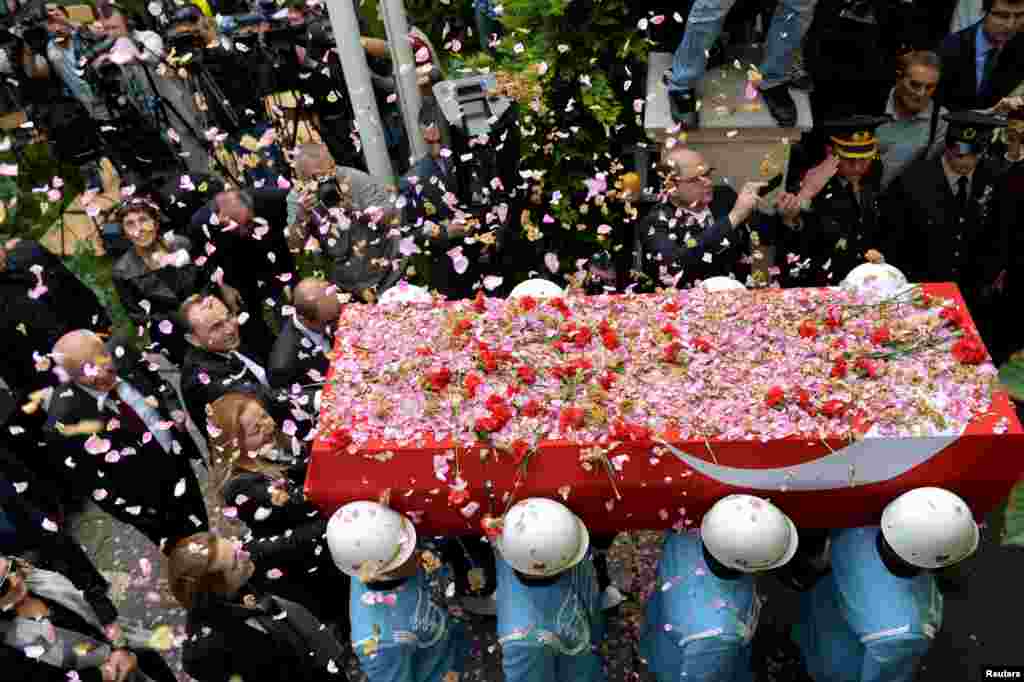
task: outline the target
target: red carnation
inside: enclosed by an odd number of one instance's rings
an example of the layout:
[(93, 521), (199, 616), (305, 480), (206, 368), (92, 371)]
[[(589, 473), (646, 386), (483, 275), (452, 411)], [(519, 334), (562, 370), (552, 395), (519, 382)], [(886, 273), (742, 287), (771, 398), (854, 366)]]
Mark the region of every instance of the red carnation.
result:
[(584, 348), (589, 344), (592, 339), (593, 334), (588, 327), (581, 327), (576, 330), (574, 337), (574, 342), (578, 348)]
[(609, 391), (617, 377), (616, 377), (615, 373), (609, 370), (607, 371), (597, 379), (599, 384), (601, 385), (604, 390)]
[(451, 378), (451, 372), (447, 367), (443, 367), (433, 372), (429, 373), (427, 376), (428, 381), (433, 390), (439, 392), (446, 388), (450, 382)]
[(933, 304), (932, 296), (926, 292), (919, 290), (913, 301), (914, 305), (921, 308), (930, 308)]
[(627, 422), (617, 418), (612, 424), (611, 431), (611, 436), (614, 440), (625, 441), (645, 441), (650, 439), (650, 430), (646, 427)]
[(563, 316), (563, 317), (567, 319), (571, 316), (571, 312), (565, 302), (562, 298), (555, 298), (550, 300), (550, 305), (560, 312)]
[(486, 514), (481, 521), (481, 527), (483, 531), (488, 538), (496, 538), (502, 535), (503, 531), (503, 520)]
[(680, 343), (676, 341), (672, 341), (663, 351), (662, 360), (669, 363), (676, 363), (678, 354), (682, 347)]
[(801, 388), (796, 391), (798, 405), (806, 412), (812, 416), (816, 414), (817, 410), (811, 400), (810, 393), (805, 389)]
[(419, 346), (416, 350), (417, 355), (425, 357), (433, 354), (433, 350), (426, 346)]
[(584, 424), (585, 413), (582, 408), (574, 407), (566, 407), (561, 410), (559, 417), (559, 422), (560, 430), (564, 431), (570, 428), (581, 428)]
[(838, 306), (833, 305), (828, 308), (825, 323), (830, 329), (835, 329), (841, 327), (843, 320), (842, 309)]
[(464, 387), (467, 395), (470, 399), (475, 398), (478, 387), (483, 383), (483, 380), (477, 375), (473, 373), (469, 373), (464, 381)]
[(457, 336), (462, 334), (467, 331), (472, 327), (472, 322), (467, 319), (462, 319), (457, 322), (453, 333)]
[(883, 345), (891, 341), (891, 332), (887, 326), (881, 326), (874, 330), (871, 335), (871, 341), (877, 345)]
[(669, 313), (674, 313), (679, 311), (682, 307), (675, 301), (670, 301), (662, 307), (662, 311)]
[(541, 414), (542, 410), (537, 401), (531, 399), (520, 408), (520, 413), (527, 417), (535, 417)]
[(523, 311), (529, 311), (535, 308), (537, 304), (537, 300), (530, 296), (523, 296), (519, 298), (519, 305)]
[(987, 352), (980, 338), (972, 334), (964, 336), (955, 343), (951, 349), (954, 357), (962, 364), (976, 365), (984, 362), (987, 357)]
[(813, 320), (804, 320), (799, 327), (799, 335), (804, 338), (816, 338), (818, 334), (818, 330), (817, 326)]
[(511, 445), (511, 455), (512, 453), (514, 463), (518, 466), (525, 460), (530, 451), (530, 446), (524, 439), (516, 439)]
[(952, 326), (956, 328), (963, 328), (965, 321), (964, 315), (957, 306), (950, 306), (942, 309), (940, 313), (940, 318), (944, 319)]
[(481, 433), (492, 433), (500, 430), (502, 427), (501, 421), (496, 417), (492, 415), (492, 416), (478, 418), (474, 425), (474, 431)]
[(612, 329), (608, 329), (601, 332), (601, 337), (603, 345), (609, 350), (616, 350), (620, 345), (619, 339), (617, 333)]
[(485, 295), (483, 289), (478, 290), (472, 305), (474, 310), (479, 313), (485, 312), (486, 308), (486, 300)]
[(861, 357), (856, 360), (854, 367), (855, 371), (861, 375), (870, 378), (876, 377), (878, 372), (877, 365), (868, 358)]
[(537, 380), (537, 372), (531, 367), (527, 365), (523, 365), (517, 368), (517, 376), (524, 384), (531, 385)]
[(662, 332), (668, 335), (673, 338), (678, 338), (679, 332), (677, 328), (670, 323), (666, 323), (661, 329)]
[(766, 404), (770, 407), (779, 407), (783, 406), (785, 399), (785, 394), (783, 389), (778, 386), (772, 386), (766, 395), (765, 400)]
[(695, 337), (691, 342), (692, 346), (699, 352), (707, 352), (711, 351), (712, 347), (711, 343), (708, 339), (701, 337)]
[(830, 375), (833, 378), (845, 378), (848, 371), (847, 361), (843, 357), (839, 357), (835, 361), (831, 370)]
[(487, 373), (491, 373), (497, 370), (498, 366), (497, 356), (493, 352), (486, 350), (482, 350), (479, 357), (481, 368)]
[(845, 403), (839, 400), (831, 400), (821, 405), (821, 411), (825, 416), (832, 417), (840, 417), (845, 413), (847, 406)]

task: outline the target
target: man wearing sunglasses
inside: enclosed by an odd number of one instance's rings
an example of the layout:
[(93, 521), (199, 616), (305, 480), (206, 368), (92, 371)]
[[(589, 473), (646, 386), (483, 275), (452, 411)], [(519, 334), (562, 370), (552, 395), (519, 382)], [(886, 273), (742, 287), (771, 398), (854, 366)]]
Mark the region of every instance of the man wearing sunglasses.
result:
[(892, 121), (882, 124), (876, 131), (883, 170), (881, 185), (883, 191), (895, 179), (900, 176), (909, 164), (918, 159), (936, 157), (942, 150), (948, 124), (943, 117), (948, 111), (935, 103), (934, 97), (942, 72), (941, 60), (934, 52), (918, 51), (903, 56), (897, 69), (897, 80), (890, 93), (885, 113), (892, 117)]

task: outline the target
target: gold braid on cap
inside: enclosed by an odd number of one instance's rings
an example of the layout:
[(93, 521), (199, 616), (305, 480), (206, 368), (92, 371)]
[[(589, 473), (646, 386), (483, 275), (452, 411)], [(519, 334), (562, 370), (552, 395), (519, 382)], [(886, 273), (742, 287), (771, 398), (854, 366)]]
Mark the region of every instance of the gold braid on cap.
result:
[(871, 131), (858, 131), (848, 139), (844, 139), (837, 136), (831, 136), (830, 139), (835, 146), (835, 151), (840, 158), (857, 159), (879, 159), (878, 140)]

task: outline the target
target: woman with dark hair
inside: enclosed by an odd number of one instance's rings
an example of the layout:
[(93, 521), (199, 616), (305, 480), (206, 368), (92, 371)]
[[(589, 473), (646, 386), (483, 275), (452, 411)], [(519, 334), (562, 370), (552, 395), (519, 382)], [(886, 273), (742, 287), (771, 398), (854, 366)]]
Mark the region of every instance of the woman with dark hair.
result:
[[(319, 681), (344, 682), (348, 677), (340, 670), (346, 654), (340, 644), (305, 607), (274, 595), (253, 589), (250, 580), (258, 569), (240, 543), (209, 533), (199, 533), (180, 540), (168, 555), (168, 579), (171, 592), (187, 611), (187, 635), (182, 657), (185, 672), (200, 682), (225, 682), (238, 676), (246, 682)], [(337, 599), (347, 606), (344, 596)], [(337, 598), (328, 593), (321, 597)]]
[(246, 549), (251, 552), (258, 569), (257, 583), (306, 606), (317, 616), (343, 633), (348, 627), (347, 593), (349, 579), (333, 564), (324, 545), (327, 522), (315, 507), (305, 501), (303, 492), (307, 463), (299, 441), (284, 434), (259, 400), (250, 394), (228, 393), (207, 408), (210, 431), (210, 472), (207, 496), (210, 508), (222, 512), (213, 516), (229, 520), (220, 525), (230, 532), (232, 520), (243, 522), (249, 531), (244, 540)]
[[(194, 263), (189, 254), (190, 243), (187, 238), (169, 232), (161, 234), (161, 214), (157, 205), (142, 197), (127, 202), (116, 211), (113, 221), (121, 224), (127, 238), (133, 246), (118, 259), (113, 268), (113, 283), (120, 299), (132, 321), (141, 327), (149, 327), (152, 341), (165, 350), (173, 363), (180, 364), (184, 356), (185, 346), (184, 333), (177, 327), (175, 315), (182, 302), (193, 294), (215, 289), (208, 272)], [(221, 294), (228, 286), (220, 285)]]
[(149, 633), (125, 627), (130, 647), (123, 641), (110, 641), (95, 611), (79, 590), (62, 574), (41, 569), (20, 558), (0, 555), (0, 667), (6, 679), (51, 680), (59, 674), (70, 680), (74, 671), (81, 682), (176, 682), (176, 677), (159, 653), (145, 646)]

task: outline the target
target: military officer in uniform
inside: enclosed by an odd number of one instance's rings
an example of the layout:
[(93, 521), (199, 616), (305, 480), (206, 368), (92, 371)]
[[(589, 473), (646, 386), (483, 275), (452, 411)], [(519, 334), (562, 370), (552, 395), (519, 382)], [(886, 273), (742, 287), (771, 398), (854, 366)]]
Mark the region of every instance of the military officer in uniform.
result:
[(827, 157), (822, 163), (807, 173), (797, 193), (783, 193), (778, 200), (779, 213), (784, 227), (781, 231), (785, 256), (781, 264), (785, 282), (798, 286), (834, 286), (852, 269), (866, 260), (881, 261), (878, 202), (881, 168), (876, 128), (890, 120), (886, 117), (857, 116), (847, 119), (825, 123), (828, 134)]
[(993, 292), (998, 285), (999, 273), (1006, 268), (1006, 236), (1000, 228), (998, 214), (998, 177), (992, 165), (983, 158), (992, 138), (994, 129), (1006, 125), (1005, 118), (971, 112), (946, 115), (949, 125), (944, 153), (938, 159), (916, 161), (887, 191), (882, 201), (887, 244), (885, 251), (889, 261), (903, 272), (911, 282), (953, 281), (959, 285), (973, 317), (986, 340), (991, 338)]

